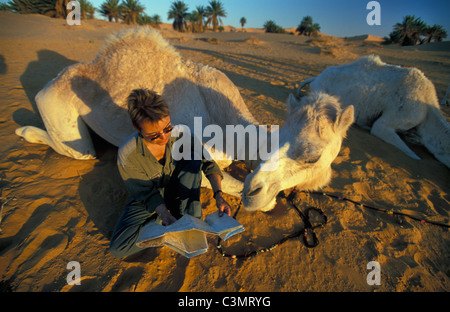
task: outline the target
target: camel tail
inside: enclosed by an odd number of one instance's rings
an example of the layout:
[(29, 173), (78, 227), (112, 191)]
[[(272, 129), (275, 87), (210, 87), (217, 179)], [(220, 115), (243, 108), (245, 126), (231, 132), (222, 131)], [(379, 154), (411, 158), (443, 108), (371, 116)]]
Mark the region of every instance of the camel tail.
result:
[(313, 78), (309, 78), (301, 82), (298, 88), (297, 87), (296, 97), (299, 98), (300, 96), (301, 89), (306, 85), (311, 83), (316, 77), (311, 77)]
[(430, 106), (424, 121), (417, 127), (418, 133), (421, 139), (422, 143), (436, 158), (450, 169), (450, 126), (443, 115), (439, 108)]

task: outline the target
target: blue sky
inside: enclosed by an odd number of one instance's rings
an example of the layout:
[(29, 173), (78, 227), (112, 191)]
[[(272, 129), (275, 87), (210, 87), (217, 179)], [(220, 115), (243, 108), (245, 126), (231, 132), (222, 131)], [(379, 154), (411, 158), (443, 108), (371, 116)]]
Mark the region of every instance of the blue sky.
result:
[[(371, 0), (233, 0), (221, 0), (227, 13), (227, 17), (223, 19), (223, 24), (240, 27), (239, 20), (244, 16), (247, 21), (246, 27), (252, 27), (261, 28), (267, 20), (272, 20), (282, 27), (287, 28), (298, 26), (302, 18), (307, 15), (312, 16), (314, 21), (320, 24), (323, 33), (341, 37), (365, 34), (370, 34), (383, 37), (390, 33), (394, 24), (402, 21), (403, 17), (409, 14), (419, 16), (428, 24), (441, 24), (449, 34), (448, 41), (450, 38), (450, 0), (378, 0), (381, 7), (381, 25), (369, 26), (366, 21), (367, 14), (371, 11), (366, 9), (367, 3)], [(146, 8), (145, 12), (149, 15), (159, 14), (163, 22), (171, 23), (166, 17), (173, 0), (139, 0)], [(209, 0), (184, 0), (191, 12), (200, 5), (208, 6)], [(95, 7), (99, 7), (106, 0), (90, 0)], [(7, 0), (0, 0), (2, 3)]]

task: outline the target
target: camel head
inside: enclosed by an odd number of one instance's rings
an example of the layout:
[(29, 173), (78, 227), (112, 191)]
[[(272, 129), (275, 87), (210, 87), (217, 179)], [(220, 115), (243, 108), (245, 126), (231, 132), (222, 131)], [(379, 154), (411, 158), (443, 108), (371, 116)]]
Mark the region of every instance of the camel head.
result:
[(279, 131), (279, 146), (266, 161), (261, 161), (256, 169), (250, 174), (246, 178), (242, 197), (245, 209), (252, 211), (257, 210), (268, 211), (274, 208), (277, 194), (281, 191), (295, 186), (302, 190), (314, 190), (325, 186), (331, 180), (331, 164), (339, 153), (343, 139), (348, 129), (354, 120), (354, 110), (352, 105), (343, 110), (337, 98), (323, 93), (313, 93), (303, 98), (299, 103), (291, 93), (287, 101), (288, 116), (286, 121)]

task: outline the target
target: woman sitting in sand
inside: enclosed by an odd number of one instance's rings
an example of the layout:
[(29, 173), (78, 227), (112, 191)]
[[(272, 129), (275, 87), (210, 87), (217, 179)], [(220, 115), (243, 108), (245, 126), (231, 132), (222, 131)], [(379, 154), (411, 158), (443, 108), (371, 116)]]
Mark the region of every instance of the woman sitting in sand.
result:
[(220, 215), (231, 213), (231, 206), (222, 198), (221, 184), (222, 174), (220, 169), (214, 161), (205, 159), (197, 160), (193, 157), (189, 160), (183, 159), (175, 162), (172, 156), (172, 146), (178, 137), (171, 137), (172, 127), (170, 119), (168, 106), (161, 96), (147, 89), (138, 89), (132, 91), (128, 98), (128, 111), (132, 122), (137, 131), (127, 139), (119, 148), (117, 161), (120, 174), (131, 197), (131, 201), (125, 208), (111, 238), (110, 251), (116, 257), (121, 258), (143, 250), (135, 244), (138, 239), (143, 226), (150, 221), (165, 225), (169, 225), (186, 213), (201, 219), (202, 213), (200, 198), (200, 186), (203, 172), (210, 182), (214, 192), (214, 196)]

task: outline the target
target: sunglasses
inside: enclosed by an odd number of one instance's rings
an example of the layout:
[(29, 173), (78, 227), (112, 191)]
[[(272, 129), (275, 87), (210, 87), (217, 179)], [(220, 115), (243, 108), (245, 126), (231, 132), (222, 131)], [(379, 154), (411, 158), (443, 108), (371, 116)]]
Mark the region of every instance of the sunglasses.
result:
[(153, 134), (147, 135), (143, 135), (144, 138), (149, 141), (153, 141), (158, 139), (159, 138), (164, 134), (166, 134), (170, 133), (173, 129), (174, 127), (170, 124), (169, 124), (162, 130), (162, 134), (161, 132)]

